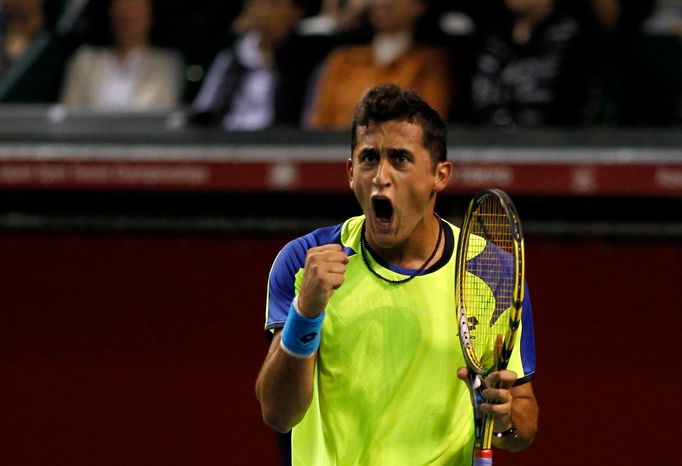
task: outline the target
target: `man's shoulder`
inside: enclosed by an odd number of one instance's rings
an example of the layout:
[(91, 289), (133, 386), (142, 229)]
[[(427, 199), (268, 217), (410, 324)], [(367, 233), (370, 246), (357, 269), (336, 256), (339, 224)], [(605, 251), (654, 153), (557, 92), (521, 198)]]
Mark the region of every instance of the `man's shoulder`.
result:
[(329, 56), (329, 62), (340, 66), (345, 65), (361, 63), (371, 63), (373, 59), (373, 55), (372, 48), (367, 45), (348, 45), (339, 47), (332, 51)]
[(290, 244), (292, 243), (305, 246), (307, 249), (327, 244), (338, 243), (340, 239), (340, 234), (344, 223), (331, 225), (318, 228), (304, 235), (298, 237), (291, 241)]
[(73, 56), (72, 61), (77, 62), (85, 62), (89, 64), (96, 61), (107, 60), (114, 56), (114, 54), (111, 48), (107, 47), (88, 44), (82, 44), (76, 51)]
[(353, 246), (357, 241), (363, 216), (350, 218), (340, 223), (332, 225), (320, 227), (306, 234), (297, 237), (289, 241), (282, 249), (279, 254), (280, 258), (289, 258), (296, 257), (302, 263), (308, 250), (314, 247), (330, 244), (339, 244), (347, 249), (347, 253), (352, 254), (355, 248)]
[(150, 47), (145, 52), (144, 58), (154, 64), (167, 66), (178, 67), (182, 64), (183, 60), (181, 54), (176, 50), (166, 47)]

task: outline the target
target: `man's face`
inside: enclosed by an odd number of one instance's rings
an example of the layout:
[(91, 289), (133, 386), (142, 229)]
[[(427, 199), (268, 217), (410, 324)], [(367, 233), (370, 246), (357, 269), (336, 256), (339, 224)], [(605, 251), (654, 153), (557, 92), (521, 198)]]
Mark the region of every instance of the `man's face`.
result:
[(43, 4), (43, 0), (2, 0), (0, 3), (1, 8), (4, 14), (8, 16), (15, 16), (21, 18), (29, 17), (37, 12), (42, 14)]
[(276, 43), (284, 39), (291, 34), (296, 25), (304, 16), (304, 10), (292, 0), (251, 0), (249, 3), (249, 11), (254, 29), (264, 34), (271, 40)]
[(153, 20), (153, 14), (150, 0), (115, 0), (111, 2), (109, 12), (112, 31), (118, 42), (123, 45), (134, 44), (147, 41)]
[(421, 0), (370, 0), (368, 7), (369, 19), (374, 29), (379, 32), (395, 32), (412, 29), (419, 19), (426, 12), (427, 8), (426, 4)]
[(527, 13), (535, 9), (544, 9), (551, 4), (553, 0), (505, 0), (506, 5), (509, 10), (514, 13)]
[(446, 186), (450, 171), (449, 162), (441, 162), (434, 168), (431, 155), (422, 144), (422, 128), (418, 125), (402, 121), (389, 121), (356, 127), (356, 143), (348, 168), (349, 182), (367, 219), (366, 224), (367, 233), (375, 247), (388, 249), (400, 246), (410, 235), (415, 228), (425, 221), (430, 221), (435, 199), (435, 194)]

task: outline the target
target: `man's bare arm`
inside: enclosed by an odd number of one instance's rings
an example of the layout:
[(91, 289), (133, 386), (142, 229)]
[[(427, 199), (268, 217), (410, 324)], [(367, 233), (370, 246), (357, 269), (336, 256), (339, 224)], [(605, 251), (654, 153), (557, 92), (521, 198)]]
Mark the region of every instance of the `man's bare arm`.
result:
[(305, 359), (300, 359), (290, 356), (280, 346), (281, 331), (273, 337), (269, 351), (262, 366), (256, 382), (256, 396), (261, 405), (263, 420), (270, 427), (280, 432), (287, 432), (302, 419), (312, 399), (313, 387), (313, 373), (317, 354)]
[[(314, 372), (317, 355), (317, 351), (307, 357), (294, 357), (283, 349), (281, 343), (282, 332), (278, 332), (272, 340), (269, 352), (265, 359), (256, 382), (256, 395), (260, 403), (264, 421), (267, 425), (280, 432), (288, 432), (302, 419), (312, 399)], [(297, 312), (304, 318), (320, 318), (332, 294), (343, 284), (346, 265), (349, 260), (339, 244), (329, 244), (312, 248), (307, 252), (302, 283), (300, 293), (290, 312)]]
[(533, 441), (537, 432), (539, 409), (538, 404), (533, 391), (532, 384), (529, 382), (511, 388), (509, 392), (511, 396), (511, 422), (516, 429), (515, 434), (499, 438), (494, 438), (494, 445), (499, 448), (505, 449), (511, 451), (519, 451), (528, 447)]

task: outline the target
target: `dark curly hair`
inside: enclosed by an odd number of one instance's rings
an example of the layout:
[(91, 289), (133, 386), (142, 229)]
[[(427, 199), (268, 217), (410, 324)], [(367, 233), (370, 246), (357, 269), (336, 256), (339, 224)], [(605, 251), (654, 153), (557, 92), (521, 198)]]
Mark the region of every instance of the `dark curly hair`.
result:
[(405, 89), (393, 84), (383, 84), (374, 87), (368, 91), (355, 107), (352, 125), (351, 151), (354, 151), (357, 141), (357, 127), (366, 127), (371, 123), (391, 121), (403, 121), (421, 126), (422, 132), (422, 145), (431, 153), (434, 169), (438, 162), (446, 161), (447, 133), (446, 124), (439, 114), (412, 89)]

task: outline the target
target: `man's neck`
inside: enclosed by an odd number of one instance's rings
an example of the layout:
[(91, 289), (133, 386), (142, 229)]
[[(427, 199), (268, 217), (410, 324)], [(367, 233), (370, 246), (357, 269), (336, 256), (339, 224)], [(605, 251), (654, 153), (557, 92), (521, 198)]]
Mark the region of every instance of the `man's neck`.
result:
[[(387, 263), (406, 268), (417, 269), (423, 266), (425, 269), (437, 262), (442, 255), (445, 246), (445, 242), (442, 237), (444, 234), (440, 223), (440, 219), (433, 215), (431, 221), (418, 225), (406, 241), (392, 248), (381, 248), (376, 246), (369, 237), (367, 240), (373, 251), (382, 259)], [(428, 263), (424, 262), (428, 259)]]
[(405, 54), (413, 45), (413, 39), (412, 34), (408, 31), (398, 31), (396, 32), (382, 32), (375, 35), (372, 42), (372, 46), (375, 64), (382, 66), (386, 66), (391, 64), (399, 57)]

